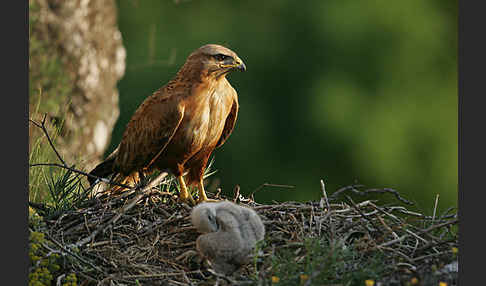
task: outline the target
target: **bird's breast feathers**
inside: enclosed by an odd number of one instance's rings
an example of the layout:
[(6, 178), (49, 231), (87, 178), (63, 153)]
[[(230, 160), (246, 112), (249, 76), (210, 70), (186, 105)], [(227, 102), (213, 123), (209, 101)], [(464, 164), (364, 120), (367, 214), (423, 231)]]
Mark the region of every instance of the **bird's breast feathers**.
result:
[(213, 89), (207, 89), (206, 94), (200, 94), (201, 98), (194, 98), (194, 100), (190, 100), (186, 103), (192, 106), (192, 108), (186, 108), (186, 111), (184, 115), (186, 137), (191, 145), (195, 147), (215, 146), (217, 143), (221, 135), (224, 128), (226, 119), (230, 111), (235, 96), (231, 93), (236, 93), (232, 87), (228, 90), (227, 86), (223, 87), (217, 87)]

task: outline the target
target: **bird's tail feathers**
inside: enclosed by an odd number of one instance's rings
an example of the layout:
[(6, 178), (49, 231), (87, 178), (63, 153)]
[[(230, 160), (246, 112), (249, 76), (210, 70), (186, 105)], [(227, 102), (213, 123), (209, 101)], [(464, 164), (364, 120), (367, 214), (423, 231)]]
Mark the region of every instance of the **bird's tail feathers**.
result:
[[(89, 174), (92, 175), (103, 178), (106, 178), (115, 172), (113, 170), (113, 166), (115, 159), (116, 158), (108, 158), (108, 159), (102, 162), (95, 167)], [(89, 180), (90, 185), (92, 185), (100, 181), (96, 178), (88, 177), (88, 182)]]
[[(114, 170), (114, 164), (118, 153), (119, 145), (104, 161), (96, 166), (89, 174), (106, 179), (113, 183), (126, 185), (130, 187), (134, 187), (141, 182), (140, 173), (136, 171), (127, 176)], [(111, 185), (104, 190), (113, 193), (123, 191), (128, 189), (121, 186), (115, 185)], [(91, 186), (92, 185), (100, 182), (100, 179), (88, 177), (88, 180)]]

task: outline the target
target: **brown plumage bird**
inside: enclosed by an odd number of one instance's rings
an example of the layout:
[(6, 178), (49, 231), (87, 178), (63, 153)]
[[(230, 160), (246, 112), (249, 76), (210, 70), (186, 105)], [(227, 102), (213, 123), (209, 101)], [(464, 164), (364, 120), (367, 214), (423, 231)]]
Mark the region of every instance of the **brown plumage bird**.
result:
[[(220, 146), (227, 140), (235, 125), (239, 108), (237, 94), (226, 78), (227, 73), (235, 70), (246, 71), (246, 66), (236, 53), (221, 45), (209, 44), (201, 47), (190, 54), (185, 63), (172, 80), (144, 100), (127, 124), (121, 142), (112, 154), (89, 173), (100, 178), (111, 176), (112, 181), (133, 186), (140, 182), (140, 178), (157, 170), (170, 172), (176, 176), (180, 185), (180, 200), (194, 202), (188, 192), (184, 177), (189, 185), (197, 184), (199, 191), (198, 202), (208, 200), (203, 187), (203, 175), (209, 158), (214, 149)], [(90, 177), (90, 184), (98, 182)]]

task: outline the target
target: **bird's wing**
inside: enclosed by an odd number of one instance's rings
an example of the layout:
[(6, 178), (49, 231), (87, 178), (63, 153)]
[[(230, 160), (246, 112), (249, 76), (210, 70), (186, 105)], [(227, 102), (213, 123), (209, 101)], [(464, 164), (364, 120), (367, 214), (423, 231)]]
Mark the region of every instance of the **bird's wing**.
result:
[(217, 147), (219, 147), (224, 144), (224, 143), (228, 138), (232, 132), (234, 128), (236, 122), (239, 106), (236, 96), (235, 95), (233, 102), (230, 113), (229, 114), (226, 119), (224, 128), (221, 136), (216, 146)]
[(161, 89), (145, 100), (137, 110), (128, 124), (119, 147), (117, 158), (116, 167), (125, 174), (144, 168), (148, 168), (160, 155), (170, 142), (180, 125), (184, 115), (184, 106), (182, 101), (177, 97), (166, 94), (162, 94), (163, 90)]
[(252, 244), (257, 242), (263, 239), (265, 234), (265, 229), (260, 217), (255, 211), (249, 208), (244, 207), (242, 212), (245, 222), (240, 229), (242, 236), (246, 237)]
[(200, 235), (196, 241), (196, 248), (202, 256), (209, 260), (212, 266), (215, 270), (226, 274), (230, 274), (236, 270), (241, 265), (247, 262), (250, 253), (248, 249), (244, 248), (244, 245), (241, 241), (240, 236), (236, 233), (219, 231), (206, 234)]

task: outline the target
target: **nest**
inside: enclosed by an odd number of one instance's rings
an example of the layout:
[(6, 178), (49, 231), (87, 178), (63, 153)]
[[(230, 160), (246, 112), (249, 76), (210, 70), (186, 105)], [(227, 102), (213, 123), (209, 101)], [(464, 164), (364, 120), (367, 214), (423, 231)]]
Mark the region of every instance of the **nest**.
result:
[[(405, 207), (409, 203), (396, 192), (389, 189), (360, 190), (359, 186), (350, 186), (337, 191), (328, 198), (322, 183), (322, 197), (320, 201), (261, 204), (240, 195), (237, 187), (232, 199), (208, 193), (211, 198), (227, 199), (252, 208), (261, 216), (266, 228), (265, 241), (256, 254), (258, 259), (239, 270), (230, 277), (224, 277), (211, 271), (195, 250), (195, 241), (199, 235), (190, 222), (191, 207), (177, 202), (175, 195), (155, 188), (143, 193), (133, 191), (113, 196), (103, 195), (89, 201), (80, 209), (66, 212), (54, 218), (46, 219), (43, 231), (66, 257), (64, 269), (75, 272), (84, 285), (193, 285), (236, 284), (257, 285), (272, 275), (271, 258), (282, 250), (295, 249), (295, 262), (305, 258), (304, 241), (309, 237), (324, 238), (330, 241), (340, 241), (342, 245), (358, 245), (363, 254), (381, 252), (390, 270), (376, 285), (400, 284), (412, 277), (420, 277), (421, 281), (428, 281), (431, 265), (439, 265), (454, 261), (451, 249), (457, 248), (458, 240), (451, 227), (458, 224), (457, 214), (446, 213), (441, 216), (427, 216), (410, 210)], [(380, 205), (376, 199), (352, 200), (350, 192), (379, 196), (390, 192), (401, 202), (396, 205)], [(456, 284), (457, 270), (437, 274), (434, 281), (444, 281), (451, 285)]]

